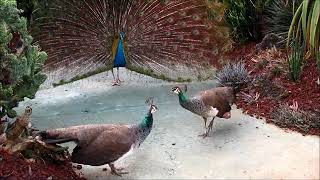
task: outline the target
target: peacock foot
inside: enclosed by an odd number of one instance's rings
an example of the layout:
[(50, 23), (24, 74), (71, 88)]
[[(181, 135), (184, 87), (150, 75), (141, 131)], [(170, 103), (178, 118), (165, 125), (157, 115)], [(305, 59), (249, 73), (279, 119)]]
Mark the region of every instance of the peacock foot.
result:
[(114, 81), (113, 83), (112, 81), (112, 86), (120, 86), (120, 83), (118, 81)]
[(124, 171), (123, 172), (124, 168), (115, 168), (114, 164), (109, 164), (109, 165), (111, 169), (111, 174), (116, 175), (121, 177), (123, 174), (127, 174), (130, 172)]

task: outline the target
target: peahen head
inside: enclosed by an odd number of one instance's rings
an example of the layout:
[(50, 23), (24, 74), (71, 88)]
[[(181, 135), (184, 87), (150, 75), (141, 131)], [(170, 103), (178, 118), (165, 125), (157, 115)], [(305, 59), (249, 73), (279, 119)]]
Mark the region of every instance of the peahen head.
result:
[(185, 85), (184, 93), (182, 90), (179, 86), (176, 86), (171, 89), (171, 91), (179, 96), (179, 100), (183, 102), (184, 102), (188, 99), (185, 93), (187, 92), (187, 86)]
[[(173, 87), (171, 91), (174, 93), (179, 95), (179, 94), (183, 93), (182, 89), (178, 86), (174, 86), (176, 87)], [(187, 85), (185, 85), (185, 90), (183, 91), (187, 92)]]
[(158, 109), (154, 104), (154, 100), (153, 102), (154, 97), (150, 97), (146, 99), (145, 103), (149, 105), (150, 105), (149, 112), (148, 110), (149, 113), (147, 114), (152, 114), (158, 110)]

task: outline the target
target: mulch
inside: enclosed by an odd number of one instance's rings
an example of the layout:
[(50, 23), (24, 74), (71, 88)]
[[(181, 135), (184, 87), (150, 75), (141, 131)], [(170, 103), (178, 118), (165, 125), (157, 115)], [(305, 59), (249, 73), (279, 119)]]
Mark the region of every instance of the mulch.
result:
[[(271, 89), (268, 84), (262, 89), (247, 85), (241, 91), (236, 103), (237, 107), (242, 109), (244, 113), (261, 119), (265, 118), (267, 123), (273, 123), (272, 118), (272, 112), (282, 104), (292, 105), (295, 100), (298, 104), (298, 109), (303, 111), (320, 114), (320, 86), (316, 83), (318, 76), (315, 59), (304, 60), (303, 69), (299, 82), (294, 82), (288, 79), (286, 64), (286, 58), (287, 56), (285, 50), (277, 49), (267, 50), (260, 52), (256, 52), (255, 43), (249, 43), (249, 44), (236, 48), (224, 57), (232, 62), (236, 62), (240, 61), (244, 62), (247, 69), (250, 74), (250, 77), (264, 76), (274, 85), (286, 93), (286, 96), (280, 98), (270, 95), (266, 95), (262, 92), (264, 88)], [(294, 131), (298, 131), (304, 135), (308, 134), (311, 135), (316, 135), (320, 136), (320, 128), (311, 128), (308, 132), (304, 132), (292, 125), (293, 126), (288, 125), (285, 129), (289, 129)], [(241, 97), (243, 93), (247, 94), (260, 93), (261, 96), (253, 103), (248, 103)], [(281, 70), (281, 73), (275, 76), (272, 71), (276, 67)], [(268, 92), (272, 94), (273, 92)]]
[(34, 161), (28, 161), (21, 156), (17, 155), (12, 155), (5, 151), (0, 151), (0, 180), (4, 179), (9, 180), (49, 180), (83, 180), (85, 179), (80, 177), (73, 171), (71, 162), (66, 162), (56, 163), (45, 161), (39, 159)]

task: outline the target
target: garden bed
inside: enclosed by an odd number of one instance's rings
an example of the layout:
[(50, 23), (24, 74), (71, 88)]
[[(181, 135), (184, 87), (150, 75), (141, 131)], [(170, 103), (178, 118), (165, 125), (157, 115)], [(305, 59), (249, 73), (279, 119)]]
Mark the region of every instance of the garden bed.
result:
[[(314, 59), (309, 59), (304, 62), (303, 68), (300, 80), (297, 82), (291, 82), (287, 76), (286, 59), (286, 54), (285, 50), (273, 49), (257, 52), (255, 47), (256, 43), (251, 43), (244, 46), (236, 48), (225, 57), (235, 62), (243, 61), (250, 75), (250, 82), (244, 87), (243, 87), (238, 95), (237, 107), (243, 109), (243, 112), (249, 115), (258, 117), (259, 118), (266, 118), (267, 123), (272, 123), (283, 128), (297, 131), (303, 134), (320, 135), (320, 85), (317, 84), (318, 77), (316, 64)], [(299, 122), (290, 121), (290, 117), (277, 117), (279, 108), (284, 108), (284, 111), (293, 111), (290, 113), (297, 113), (304, 114), (306, 119), (298, 120)], [(286, 118), (288, 119), (288, 123), (285, 122)], [(302, 124), (305, 128), (300, 128)]]
[(8, 153), (4, 151), (0, 151), (0, 179), (16, 180), (33, 179), (41, 180), (42, 179), (48, 180), (53, 179), (60, 180), (64, 179), (73, 180), (78, 180), (85, 179), (79, 177), (74, 171), (70, 162), (64, 162), (59, 164), (41, 160), (25, 160), (22, 156), (14, 155)]

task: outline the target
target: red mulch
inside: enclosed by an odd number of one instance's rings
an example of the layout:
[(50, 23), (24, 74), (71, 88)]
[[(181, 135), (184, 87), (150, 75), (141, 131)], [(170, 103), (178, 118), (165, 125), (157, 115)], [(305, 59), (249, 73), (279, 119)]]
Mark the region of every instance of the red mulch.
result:
[(4, 151), (0, 151), (0, 179), (17, 180), (46, 180), (50, 179), (55, 180), (82, 180), (85, 178), (81, 178), (72, 170), (72, 164), (68, 162), (60, 164), (51, 163), (47, 161), (45, 165), (42, 159), (34, 162), (30, 162), (26, 161), (22, 156), (12, 155)]
[[(273, 82), (289, 92), (288, 96), (279, 100), (268, 96), (259, 97), (259, 98), (255, 103), (247, 104), (242, 98), (238, 98), (237, 105), (240, 108), (246, 113), (252, 116), (264, 117), (268, 123), (272, 123), (271, 119), (272, 111), (281, 104), (287, 104), (292, 105), (294, 100), (298, 102), (298, 109), (309, 112), (320, 112), (320, 86), (316, 84), (318, 76), (315, 60), (313, 59), (307, 60), (304, 64), (300, 81), (296, 83), (288, 80), (287, 73), (283, 72), (277, 77), (272, 76), (272, 69), (276, 66), (281, 67), (284, 71), (286, 62), (285, 58), (286, 56), (284, 50), (279, 50), (273, 54), (272, 58), (266, 58), (268, 54), (267, 51), (256, 53), (255, 43), (250, 43), (244, 46), (236, 48), (225, 57), (233, 61), (243, 60), (251, 76), (260, 75), (262, 74), (267, 76)], [(293, 127), (286, 127), (286, 128), (294, 131), (298, 131), (304, 134), (316, 135), (320, 136), (320, 129), (310, 129), (309, 132), (303, 132), (297, 128)], [(254, 91), (254, 92), (258, 92), (258, 90), (251, 87), (244, 87), (241, 91), (246, 93)], [(264, 60), (262, 59), (269, 59), (268, 63), (261, 66), (257, 65)], [(278, 61), (282, 58), (282, 62)], [(279, 59), (277, 60), (273, 61), (275, 59)]]

